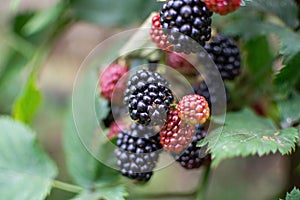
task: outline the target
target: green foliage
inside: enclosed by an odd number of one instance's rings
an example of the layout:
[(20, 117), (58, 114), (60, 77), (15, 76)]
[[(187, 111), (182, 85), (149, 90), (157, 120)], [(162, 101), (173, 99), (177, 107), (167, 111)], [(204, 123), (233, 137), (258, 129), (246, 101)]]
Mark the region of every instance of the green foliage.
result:
[(300, 198), (300, 190), (296, 188), (295, 188), (289, 193), (287, 193), (285, 200), (299, 200)]
[(253, 79), (251, 83), (252, 86), (256, 87), (259, 85), (266, 84), (266, 82), (270, 79), (273, 72), (272, 66), (273, 62), (273, 57), (268, 40), (266, 36), (258, 36), (258, 37), (251, 39), (250, 40), (246, 42), (244, 47), (247, 66), (249, 70), (249, 73), (254, 74)]
[(56, 176), (57, 172), (56, 166), (54, 164), (37, 143), (34, 132), (24, 125), (9, 118), (2, 117), (0, 120), (0, 169), (1, 167), (0, 176), (0, 193), (1, 199), (8, 199), (12, 200), (29, 199), (35, 200), (44, 199), (51, 189), (52, 179)]
[(125, 197), (128, 195), (124, 186), (118, 186), (114, 187), (100, 188), (93, 192), (86, 192), (74, 198), (73, 200), (97, 200), (101, 199), (114, 200), (125, 200)]
[(294, 0), (283, 0), (285, 1), (279, 0), (267, 0), (269, 1), (263, 0), (254, 0), (252, 1), (248, 1), (247, 0), (246, 5), (250, 7), (266, 13), (270, 13), (275, 15), (281, 19), (283, 21), (289, 26), (293, 28), (296, 28), (299, 24), (299, 22), (297, 18), (298, 14), (298, 9), (296, 4)]
[(300, 50), (299, 53), (295, 55), (292, 59), (287, 62), (285, 62), (286, 66), (276, 75), (276, 79), (275, 82), (280, 92), (281, 91), (283, 93), (287, 91), (291, 91), (291, 90), (296, 84), (300, 79), (300, 71), (298, 68), (300, 65)]
[(26, 36), (34, 34), (48, 27), (53, 23), (59, 18), (64, 7), (64, 3), (62, 0), (61, 2), (51, 7), (46, 10), (42, 10), (35, 13), (34, 14), (26, 23), (22, 28), (22, 30), (21, 30)]
[(213, 161), (213, 166), (217, 166), (223, 159), (240, 156), (244, 157), (257, 154), (260, 156), (279, 151), (282, 154), (286, 154), (291, 153), (295, 146), (298, 136), (298, 131), (294, 128), (282, 130), (278, 130), (272, 122), (271, 120), (262, 118), (255, 115), (252, 111), (246, 109), (240, 112), (227, 114), (225, 124), (222, 130), (222, 127), (212, 131), (204, 140), (200, 142), (201, 147), (208, 144), (208, 150), (211, 152)]
[[(90, 153), (84, 145), (95, 139), (94, 133), (100, 124), (95, 123), (95, 119), (92, 119), (94, 111), (87, 109), (87, 99), (94, 99), (96, 103), (96, 96), (91, 96), (90, 90), (94, 91), (94, 88), (97, 82), (97, 77), (95, 71), (91, 71), (79, 85), (78, 84), (79, 91), (73, 98), (73, 105), (75, 105), (75, 110), (72, 111), (80, 113), (80, 120), (75, 123), (71, 110), (67, 117), (66, 128), (64, 138), (64, 147), (67, 158), (67, 164), (70, 174), (76, 183), (86, 188), (94, 187), (94, 185), (103, 185), (108, 184), (116, 180), (118, 177), (117, 171), (110, 168), (101, 163), (92, 156), (91, 151)], [(97, 109), (107, 112), (107, 102), (105, 101), (99, 103)], [(99, 115), (99, 121), (104, 119), (105, 115)], [(79, 131), (84, 132), (84, 135), (79, 135)], [(97, 143), (101, 142), (101, 138), (98, 138)], [(101, 149), (101, 145), (97, 148)]]
[(300, 111), (300, 94), (296, 92), (293, 92), (287, 99), (283, 99), (278, 102), (278, 108), (282, 119), (282, 123), (285, 123), (290, 126), (299, 121), (300, 119), (300, 112), (296, 112), (299, 111)]
[(104, 26), (123, 26), (143, 21), (151, 12), (155, 10), (160, 10), (161, 4), (155, 1), (151, 0), (146, 0), (142, 1), (138, 0), (116, 1), (98, 0), (84, 0), (86, 1), (78, 0), (71, 0), (71, 7), (74, 11), (77, 18), (83, 20)]
[(35, 82), (36, 77), (35, 76), (31, 76), (28, 81), (25, 87), (23, 94), (19, 97), (15, 103), (14, 108), (13, 114), (15, 119), (21, 121), (25, 123), (30, 123), (33, 118), (35, 115), (41, 103), (42, 98), (41, 93), (38, 89)]

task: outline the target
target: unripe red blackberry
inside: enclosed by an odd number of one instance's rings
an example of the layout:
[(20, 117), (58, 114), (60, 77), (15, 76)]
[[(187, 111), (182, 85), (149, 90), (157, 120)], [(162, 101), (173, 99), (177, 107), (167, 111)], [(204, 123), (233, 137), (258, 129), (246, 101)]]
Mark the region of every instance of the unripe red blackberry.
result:
[(174, 45), (173, 47), (174, 51), (178, 52), (182, 52), (188, 54), (192, 52), (195, 53), (199, 52), (201, 49), (200, 45), (204, 46), (205, 42), (209, 40), (211, 36), (211, 19), (212, 13), (207, 9), (205, 4), (199, 0), (168, 0), (163, 6), (160, 16), (161, 17), (160, 22), (164, 31), (168, 36), (168, 40)]
[[(117, 64), (112, 64), (105, 69), (100, 78), (100, 86), (101, 94), (105, 99), (110, 100), (111, 100), (113, 92), (116, 88), (116, 86), (121, 77), (126, 74), (128, 70), (127, 67)], [(118, 87), (122, 87), (122, 84), (118, 84)], [(118, 89), (122, 89), (124, 88), (120, 88)]]
[(186, 123), (182, 120), (179, 118), (177, 110), (171, 110), (169, 114), (168, 115), (167, 120), (163, 128), (161, 129), (160, 134), (160, 142), (162, 145), (165, 151), (178, 154), (188, 147), (191, 142), (194, 135), (194, 132), (195, 126)]
[(157, 163), (160, 150), (162, 147), (159, 142), (159, 134), (152, 129), (141, 125), (132, 124), (129, 131), (124, 131), (118, 134), (117, 145), (119, 147), (115, 152), (117, 159), (118, 159), (117, 164), (122, 175), (135, 180), (140, 181), (148, 181), (151, 177), (156, 164)]
[(137, 123), (147, 125), (163, 125), (170, 108), (169, 108), (172, 103), (174, 99), (172, 92), (168, 87), (168, 83), (161, 75), (157, 73), (144, 70), (139, 70), (131, 77), (127, 84), (127, 88), (125, 91), (124, 103), (128, 106), (129, 113), (131, 118)]
[[(214, 38), (213, 38), (211, 42), (205, 45), (205, 49), (208, 53), (210, 57), (214, 62), (218, 68), (220, 72), (221, 76), (224, 80), (232, 80), (238, 76), (240, 74), (241, 62), (240, 52), (238, 47), (234, 40), (228, 36), (221, 34)], [(200, 54), (200, 58), (201, 60), (201, 56)]]
[(168, 37), (163, 31), (160, 22), (160, 14), (156, 14), (152, 19), (152, 24), (150, 32), (151, 40), (156, 44), (158, 48), (165, 50), (172, 50), (171, 45), (172, 44), (168, 41)]
[(200, 155), (200, 152), (201, 154), (203, 153), (204, 154), (206, 152), (201, 152), (201, 147), (197, 147), (198, 142), (204, 138), (207, 134), (207, 133), (205, 130), (204, 125), (196, 125), (195, 134), (191, 143), (190, 143), (188, 147), (182, 154), (178, 155), (175, 156), (176, 161), (180, 163), (181, 166), (187, 169), (192, 169), (199, 168), (205, 162), (209, 159), (210, 155)]
[(202, 0), (206, 5), (209, 10), (213, 12), (217, 13), (221, 15), (226, 15), (229, 13), (233, 12), (239, 8), (240, 8), (241, 2), (241, 0)]
[(178, 104), (177, 108), (178, 112), (178, 116), (187, 123), (196, 125), (197, 124), (204, 124), (209, 117), (210, 115), (210, 110), (207, 102), (205, 98), (202, 96), (195, 94), (191, 94), (193, 95), (188, 95), (184, 96)]

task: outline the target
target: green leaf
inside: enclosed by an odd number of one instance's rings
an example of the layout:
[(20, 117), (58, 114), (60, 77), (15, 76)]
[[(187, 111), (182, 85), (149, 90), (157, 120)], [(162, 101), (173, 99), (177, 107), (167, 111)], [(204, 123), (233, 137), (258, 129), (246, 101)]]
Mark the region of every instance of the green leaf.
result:
[(199, 145), (204, 146), (208, 143), (208, 150), (211, 152), (213, 161), (213, 166), (217, 166), (223, 159), (236, 157), (240, 156), (244, 157), (257, 154), (260, 156), (279, 151), (282, 154), (289, 154), (295, 147), (295, 143), (298, 137), (298, 131), (294, 128), (281, 130), (277, 130), (274, 124), (269, 120), (256, 116), (253, 112), (248, 109), (235, 113), (227, 113), (226, 119), (224, 127), (213, 130)]
[(263, 0), (254, 0), (250, 1), (247, 1), (246, 5), (250, 7), (267, 13), (271, 13), (277, 16), (288, 25), (292, 28), (296, 28), (299, 24), (298, 17), (298, 7), (294, 0), (283, 0), (285, 1), (279, 0), (267, 0), (269, 1)]
[(252, 84), (261, 84), (265, 83), (267, 79), (266, 77), (270, 77), (273, 73), (272, 66), (273, 60), (273, 56), (270, 49), (269, 43), (266, 37), (267, 36), (260, 36), (255, 38), (254, 38), (246, 42), (245, 46), (246, 58), (246, 62), (252, 74), (255, 74), (255, 80)]
[(105, 119), (107, 115), (108, 115), (110, 111), (109, 106), (109, 102), (105, 99), (102, 97), (98, 98), (97, 97), (95, 104), (96, 114), (98, 118), (99, 122), (100, 122), (104, 119)]
[(293, 57), (293, 58), (288, 61), (285, 61), (286, 66), (276, 75), (275, 83), (278, 89), (281, 93), (286, 93), (292, 90), (296, 84), (300, 79), (300, 70), (298, 69), (300, 65), (300, 50), (299, 53)]
[(124, 186), (116, 186), (116, 187), (109, 188), (111, 187), (104, 188), (100, 188), (98, 189), (94, 192), (86, 192), (74, 198), (73, 200), (97, 200), (101, 199), (112, 200), (125, 200), (125, 196), (126, 198), (128, 194)]
[(40, 147), (37, 142), (34, 133), (29, 128), (22, 124), (9, 118), (2, 117), (0, 120), (0, 174), (0, 193), (1, 199), (18, 200), (23, 199), (38, 200), (42, 200), (49, 194), (53, 178), (57, 175), (57, 170), (55, 165)]
[(33, 76), (31, 77), (30, 77), (26, 85), (23, 93), (16, 101), (14, 105), (14, 107), (13, 114), (15, 119), (21, 121), (25, 123), (30, 123), (35, 115), (41, 103), (42, 98), (41, 93), (37, 87), (35, 82), (37, 77)]
[[(93, 157), (92, 153), (88, 151), (85, 145), (92, 143), (95, 147), (94, 153), (100, 151), (103, 139), (95, 135), (95, 131), (99, 128), (99, 124), (98, 120), (102, 120), (106, 115), (100, 115), (97, 119), (95, 112), (92, 108), (95, 108), (94, 104), (90, 104), (93, 106), (87, 106), (87, 102), (92, 99), (91, 103), (96, 101), (97, 96), (94, 94), (95, 90), (95, 86), (97, 86), (97, 71), (91, 70), (81, 82), (76, 85), (77, 89), (73, 96), (73, 110), (70, 111), (67, 117), (66, 126), (64, 137), (64, 150), (65, 150), (67, 166), (70, 174), (76, 183), (85, 188), (90, 188), (96, 185), (105, 185), (115, 181), (119, 177), (117, 171), (106, 166)], [(106, 111), (107, 101), (98, 104), (98, 109)], [(80, 118), (75, 125), (74, 111), (80, 114)], [(104, 149), (105, 151), (110, 149)]]
[(291, 126), (292, 125), (300, 120), (300, 112), (298, 112), (300, 109), (300, 94), (295, 92), (293, 92), (288, 99), (285, 99), (281, 100), (277, 103), (279, 111), (281, 115), (282, 123), (287, 125), (287, 127)]
[(296, 188), (295, 188), (289, 193), (287, 193), (285, 200), (299, 200), (300, 198), (300, 190)]
[(71, 6), (74, 11), (76, 16), (81, 20), (83, 20), (100, 25), (105, 26), (123, 26), (135, 23), (139, 23), (143, 21), (152, 11), (158, 11), (161, 7), (161, 3), (151, 0), (146, 0), (142, 1), (138, 0), (116, 1), (98, 0), (84, 0), (86, 1), (78, 0), (71, 0)]
[(51, 7), (46, 10), (43, 10), (35, 13), (33, 17), (26, 23), (22, 29), (22, 31), (26, 36), (31, 35), (36, 33), (44, 29), (54, 22), (59, 18), (62, 11), (64, 7), (64, 4), (62, 0), (61, 2)]

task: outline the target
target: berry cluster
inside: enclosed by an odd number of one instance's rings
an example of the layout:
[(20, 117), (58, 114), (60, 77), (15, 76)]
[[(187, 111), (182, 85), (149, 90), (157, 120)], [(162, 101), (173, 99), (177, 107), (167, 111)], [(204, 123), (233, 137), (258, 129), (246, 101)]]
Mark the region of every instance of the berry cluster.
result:
[[(169, 88), (169, 84), (167, 80), (162, 77), (159, 73), (143, 69), (135, 72), (130, 78), (127, 83), (127, 87), (124, 93), (124, 103), (128, 109), (129, 115), (133, 121), (129, 131), (122, 131), (118, 136), (117, 144), (118, 148), (115, 153), (118, 160), (118, 165), (120, 172), (125, 176), (140, 181), (148, 181), (153, 174), (153, 170), (157, 161), (160, 148), (170, 153), (178, 155), (185, 152), (185, 149), (189, 147), (194, 138), (196, 128), (196, 124), (205, 123), (209, 115), (209, 111), (208, 104), (204, 98), (198, 95), (189, 95), (182, 98), (177, 107), (179, 109), (173, 109), (177, 106), (171, 106), (175, 101), (172, 92)], [(159, 133), (155, 130), (161, 126)], [(185, 117), (189, 115), (188, 121)], [(198, 161), (189, 161), (198, 163)], [(195, 156), (191, 158), (195, 160)], [(196, 165), (192, 168), (197, 168)], [(190, 120), (194, 118), (197, 120)]]
[(168, 35), (168, 39), (174, 46), (174, 51), (179, 52), (183, 52), (187, 54), (191, 53), (191, 52), (195, 53), (201, 50), (198, 45), (204, 46), (205, 42), (209, 40), (211, 36), (211, 27), (212, 19), (211, 21), (212, 12), (209, 11), (204, 3), (199, 0), (170, 0), (164, 4), (160, 13), (160, 22), (164, 31)]
[(127, 84), (127, 88), (125, 91), (124, 103), (128, 106), (129, 113), (131, 118), (137, 123), (147, 125), (159, 125), (163, 124), (169, 111), (169, 107), (173, 102), (174, 98), (172, 92), (168, 87), (168, 82), (162, 76), (157, 73), (144, 70), (139, 70), (131, 77)]
[(151, 40), (161, 49), (160, 53), (166, 54), (166, 64), (174, 69), (179, 70), (183, 75), (191, 77), (194, 93), (184, 96), (180, 99), (175, 99), (169, 83), (159, 72), (160, 68), (159, 64), (161, 60), (158, 56), (149, 63), (149, 69), (134, 70), (126, 84), (116, 84), (129, 70), (121, 65), (113, 64), (107, 68), (101, 77), (100, 84), (102, 96), (110, 101), (115, 90), (120, 89), (124, 90), (123, 102), (125, 106), (126, 114), (132, 119), (130, 127), (126, 127), (119, 119), (113, 119), (111, 112), (103, 122), (110, 130), (107, 137), (111, 139), (117, 136), (115, 155), (117, 159), (117, 165), (121, 174), (131, 179), (144, 182), (149, 180), (158, 161), (159, 153), (163, 150), (171, 154), (180, 165), (187, 169), (195, 169), (210, 161), (210, 155), (201, 156), (204, 150), (196, 146), (207, 134), (204, 125), (209, 118), (212, 105), (218, 105), (219, 99), (215, 97), (222, 88), (208, 88), (205, 82), (197, 83), (198, 78), (193, 76), (198, 75), (191, 64), (186, 60), (187, 54), (196, 53), (201, 57), (203, 48), (207, 51), (209, 56), (216, 64), (223, 80), (233, 80), (240, 72), (240, 66), (241, 62), (239, 50), (233, 39), (221, 34), (207, 43), (211, 36), (212, 11), (223, 15), (238, 9), (241, 0), (168, 0), (163, 6), (161, 11), (152, 18), (152, 26), (150, 32)]

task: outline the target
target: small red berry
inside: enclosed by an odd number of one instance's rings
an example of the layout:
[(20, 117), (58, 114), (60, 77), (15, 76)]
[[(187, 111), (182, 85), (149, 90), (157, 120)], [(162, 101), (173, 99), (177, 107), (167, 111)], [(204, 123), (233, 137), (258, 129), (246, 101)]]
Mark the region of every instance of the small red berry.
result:
[[(102, 74), (100, 80), (100, 86), (101, 94), (105, 99), (110, 100), (111, 100), (112, 96), (113, 93), (119, 80), (126, 74), (128, 70), (127, 67), (116, 64), (111, 64)], [(118, 87), (123, 87), (123, 84), (118, 84)], [(124, 88), (120, 88), (118, 89), (122, 89)]]
[(217, 13), (221, 15), (225, 15), (229, 13), (233, 12), (239, 8), (241, 4), (241, 0), (202, 0), (206, 5), (209, 10), (213, 12)]
[(196, 94), (191, 94), (193, 95), (188, 95), (183, 97), (181, 101), (178, 104), (177, 108), (178, 112), (178, 116), (187, 123), (196, 125), (197, 124), (203, 124), (206, 122), (210, 115), (210, 111), (208, 103), (204, 97)]
[(171, 110), (167, 117), (166, 123), (160, 132), (160, 142), (162, 145), (165, 151), (175, 153), (177, 154), (181, 152), (187, 148), (192, 141), (195, 131), (195, 126), (186, 123), (182, 120), (179, 118), (177, 110)]
[(150, 32), (151, 40), (156, 44), (158, 48), (165, 50), (171, 50), (171, 44), (168, 40), (168, 36), (164, 34), (160, 23), (160, 14), (156, 14), (152, 19), (152, 26)]

